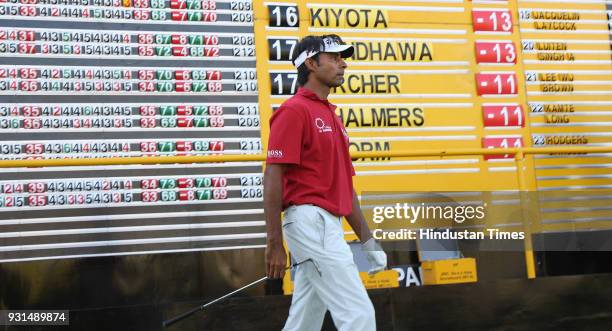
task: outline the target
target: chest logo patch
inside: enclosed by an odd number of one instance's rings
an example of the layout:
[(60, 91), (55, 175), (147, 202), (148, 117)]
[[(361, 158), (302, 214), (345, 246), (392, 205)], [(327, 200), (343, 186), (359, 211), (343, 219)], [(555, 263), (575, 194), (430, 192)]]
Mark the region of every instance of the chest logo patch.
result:
[(331, 126), (325, 124), (324, 120), (318, 117), (316, 117), (314, 123), (315, 121), (315, 126), (318, 128), (319, 132), (319, 133), (328, 132), (332, 132)]

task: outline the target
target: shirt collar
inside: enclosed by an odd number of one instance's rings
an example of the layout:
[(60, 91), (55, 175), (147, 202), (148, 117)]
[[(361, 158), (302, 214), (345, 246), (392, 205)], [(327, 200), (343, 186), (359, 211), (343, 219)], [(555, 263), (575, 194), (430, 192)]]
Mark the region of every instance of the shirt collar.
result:
[(330, 103), (327, 99), (323, 99), (319, 98), (317, 94), (307, 88), (303, 87), (299, 87), (297, 93), (295, 94), (305, 97), (314, 101), (318, 101), (328, 106), (332, 111), (336, 109), (336, 106)]

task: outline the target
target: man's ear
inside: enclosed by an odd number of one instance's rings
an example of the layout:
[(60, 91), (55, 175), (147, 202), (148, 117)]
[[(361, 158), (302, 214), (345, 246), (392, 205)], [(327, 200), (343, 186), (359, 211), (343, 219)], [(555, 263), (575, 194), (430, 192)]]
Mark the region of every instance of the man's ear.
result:
[(318, 62), (316, 61), (312, 58), (307, 58), (304, 63), (309, 71), (314, 71), (316, 70), (316, 66), (318, 66)]

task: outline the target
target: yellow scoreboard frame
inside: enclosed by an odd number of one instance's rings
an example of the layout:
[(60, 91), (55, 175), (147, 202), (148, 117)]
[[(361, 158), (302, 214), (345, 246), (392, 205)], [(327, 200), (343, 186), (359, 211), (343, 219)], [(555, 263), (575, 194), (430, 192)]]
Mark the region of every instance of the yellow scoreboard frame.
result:
[[(350, 135), (352, 151), (438, 149), (559, 145), (612, 145), (612, 60), (610, 48), (612, 9), (603, 4), (564, 1), (560, 9), (559, 3), (545, 0), (523, 1), (407, 1), (357, 0), (349, 2), (334, 0), (306, 1), (283, 1), (257, 2), (254, 9), (259, 99), (262, 121), (262, 140), (265, 150), (269, 132), (268, 122), (273, 110), (296, 90), (296, 71), (289, 60), (298, 39), (307, 35), (334, 33), (355, 46), (356, 52), (348, 62), (345, 84), (331, 93), (330, 101), (338, 106), (337, 112), (345, 124)], [(516, 167), (511, 154), (491, 157), (438, 157), (390, 160), (379, 158), (354, 161), (356, 192), (377, 191), (517, 191)], [(612, 157), (602, 153), (593, 157), (548, 155), (527, 158), (525, 172), (529, 191), (612, 188)], [(576, 209), (571, 217), (587, 216), (584, 222), (549, 222), (536, 228), (541, 231), (559, 231), (587, 229), (610, 229), (610, 224), (597, 219), (595, 211)], [(347, 226), (347, 241), (356, 238)], [(568, 214), (558, 216), (559, 220), (568, 218)], [(366, 208), (365, 213), (368, 218), (372, 212)]]

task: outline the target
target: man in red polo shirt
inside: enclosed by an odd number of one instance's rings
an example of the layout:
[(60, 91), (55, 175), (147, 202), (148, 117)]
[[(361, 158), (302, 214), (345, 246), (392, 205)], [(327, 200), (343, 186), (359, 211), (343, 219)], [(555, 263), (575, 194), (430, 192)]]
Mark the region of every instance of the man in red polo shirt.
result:
[[(353, 47), (345, 44), (337, 35), (307, 36), (298, 43), (293, 63), (298, 70), (298, 82), (300, 87), (295, 95), (284, 102), (271, 118), (266, 170), (264, 178), (264, 205), (267, 228), (266, 264), (268, 278), (282, 278), (285, 272), (287, 257), (283, 247), (283, 235), (294, 261), (298, 264), (295, 271), (294, 290), (290, 311), (284, 330), (320, 330), (326, 310), (329, 309), (337, 329), (341, 331), (376, 330), (374, 308), (360, 279), (350, 248), (343, 237), (342, 217), (345, 217), (363, 244), (366, 255), (371, 265), (370, 273), (381, 271), (386, 267), (386, 254), (374, 242), (364, 218), (351, 179), (355, 174), (349, 154), (349, 138), (341, 121), (334, 111), (336, 107), (327, 100), (331, 88), (342, 85), (344, 72), (347, 66), (343, 59), (353, 55)], [(281, 227), (281, 211), (285, 216)]]

